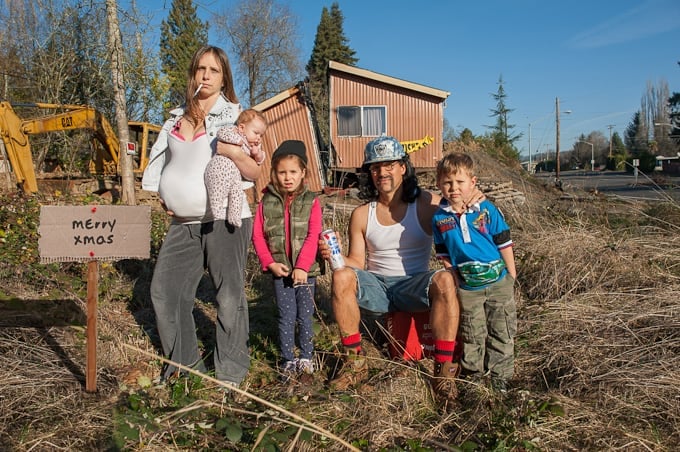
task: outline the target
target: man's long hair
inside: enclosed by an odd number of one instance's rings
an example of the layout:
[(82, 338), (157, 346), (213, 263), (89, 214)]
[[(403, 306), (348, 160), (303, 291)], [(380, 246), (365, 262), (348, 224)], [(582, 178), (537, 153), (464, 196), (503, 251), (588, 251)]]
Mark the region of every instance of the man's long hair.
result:
[[(412, 203), (417, 199), (421, 192), (418, 182), (415, 170), (408, 155), (398, 161), (405, 166), (406, 170), (403, 177), (402, 188), (402, 200), (407, 203)], [(359, 178), (360, 182), (359, 189), (359, 198), (365, 201), (372, 201), (378, 198), (378, 191), (373, 182), (373, 179), (370, 174), (369, 165), (362, 166), (362, 173)]]

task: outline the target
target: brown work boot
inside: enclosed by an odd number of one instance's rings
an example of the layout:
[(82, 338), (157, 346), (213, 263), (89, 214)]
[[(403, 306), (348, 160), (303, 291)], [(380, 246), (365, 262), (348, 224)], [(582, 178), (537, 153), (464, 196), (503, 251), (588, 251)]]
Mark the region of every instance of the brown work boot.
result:
[(435, 400), (442, 408), (446, 409), (448, 405), (454, 404), (458, 396), (458, 392), (455, 379), (459, 376), (461, 368), (458, 363), (450, 362), (439, 363), (435, 362), (434, 374), (431, 378), (431, 384)]
[(368, 379), (368, 364), (365, 356), (362, 352), (358, 354), (350, 352), (343, 360), (342, 366), (336, 373), (333, 379), (329, 383), (330, 390), (340, 391), (344, 391), (356, 386)]

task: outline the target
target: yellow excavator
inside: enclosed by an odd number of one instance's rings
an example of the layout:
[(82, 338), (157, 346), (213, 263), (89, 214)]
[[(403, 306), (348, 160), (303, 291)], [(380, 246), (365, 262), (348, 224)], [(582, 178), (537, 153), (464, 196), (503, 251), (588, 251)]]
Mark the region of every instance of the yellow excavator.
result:
[[(8, 102), (0, 102), (0, 137), (7, 152), (1, 157), (9, 159), (16, 182), (24, 191), (29, 193), (38, 191), (36, 173), (29, 139), (29, 135), (60, 131), (83, 129), (91, 131), (94, 148), (93, 156), (88, 167), (92, 176), (116, 176), (121, 149), (117, 134), (107, 119), (97, 110), (89, 106), (41, 103), (32, 103), (12, 104)], [(160, 130), (160, 126), (144, 122), (129, 121), (128, 125), (130, 132), (130, 143), (126, 144), (124, 151), (133, 155), (135, 173), (140, 176), (148, 163), (150, 149)], [(58, 112), (32, 118), (22, 119), (16, 113), (14, 107), (44, 109)]]

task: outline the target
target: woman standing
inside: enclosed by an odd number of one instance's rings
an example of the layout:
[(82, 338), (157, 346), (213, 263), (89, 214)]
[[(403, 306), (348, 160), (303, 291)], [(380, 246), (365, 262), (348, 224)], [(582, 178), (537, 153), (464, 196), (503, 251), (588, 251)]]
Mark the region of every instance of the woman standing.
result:
[[(220, 127), (233, 125), (241, 110), (234, 90), (230, 64), (225, 52), (217, 47), (205, 46), (194, 53), (188, 72), (185, 105), (171, 111), (171, 117), (165, 123), (151, 151), (149, 164), (145, 170), (142, 183), (142, 189), (159, 192), (162, 205), (173, 219), (158, 256), (151, 285), (151, 296), (164, 354), (172, 361), (203, 371), (207, 370), (199, 351), (193, 312), (195, 294), (204, 271), (208, 269), (217, 292), (216, 344), (214, 358), (216, 379), (238, 386), (245, 377), (249, 367), (248, 334), (248, 311), (244, 288), (244, 274), (248, 246), (252, 231), (252, 215), (244, 196), (241, 228), (235, 228), (224, 221), (214, 221), (209, 208), (203, 172), (215, 151), (232, 159), (245, 179), (254, 180), (259, 176), (260, 166), (236, 145), (218, 142), (215, 135)], [(176, 366), (166, 366), (160, 378), (165, 379), (177, 373)], [(244, 182), (243, 189), (252, 186), (252, 182)]]

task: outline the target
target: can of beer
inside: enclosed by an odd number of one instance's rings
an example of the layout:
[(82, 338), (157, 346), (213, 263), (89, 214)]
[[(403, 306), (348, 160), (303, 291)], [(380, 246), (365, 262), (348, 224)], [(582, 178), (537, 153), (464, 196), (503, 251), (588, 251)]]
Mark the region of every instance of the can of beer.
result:
[(342, 252), (340, 248), (338, 240), (334, 230), (328, 229), (321, 233), (322, 237), (330, 249), (331, 254), (330, 265), (333, 271), (343, 268), (345, 266), (344, 259)]

